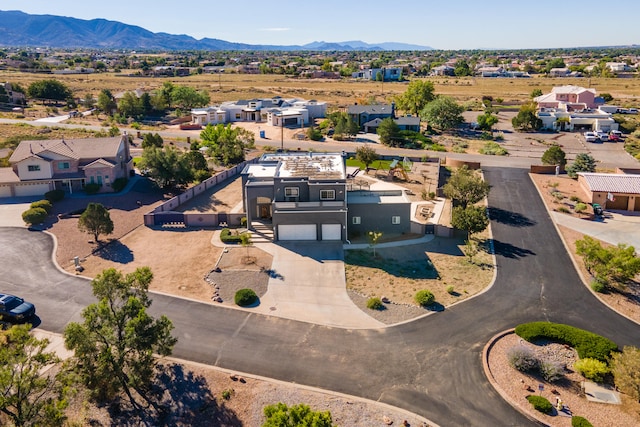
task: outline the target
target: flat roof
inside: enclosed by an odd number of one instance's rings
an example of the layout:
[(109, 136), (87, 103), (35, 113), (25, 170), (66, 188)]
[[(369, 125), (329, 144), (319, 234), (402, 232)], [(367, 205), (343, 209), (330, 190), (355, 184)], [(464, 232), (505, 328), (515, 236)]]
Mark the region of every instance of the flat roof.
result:
[(348, 204), (393, 204), (412, 203), (402, 191), (400, 194), (390, 194), (378, 193), (374, 191), (358, 191), (354, 192), (349, 192), (347, 198)]
[(283, 178), (292, 177), (298, 177), (302, 178), (307, 177), (311, 179), (336, 179), (341, 180), (346, 179), (346, 175), (342, 155), (335, 153), (318, 153), (311, 152), (307, 153), (269, 153), (262, 156), (261, 162), (278, 162), (277, 171), (275, 176)]
[(252, 164), (247, 166), (246, 172), (251, 175), (255, 177), (274, 177), (277, 171), (277, 165)]

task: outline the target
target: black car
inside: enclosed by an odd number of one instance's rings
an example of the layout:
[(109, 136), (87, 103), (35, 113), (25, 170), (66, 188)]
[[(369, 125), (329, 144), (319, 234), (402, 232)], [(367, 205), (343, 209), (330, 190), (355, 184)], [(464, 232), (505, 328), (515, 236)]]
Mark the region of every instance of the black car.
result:
[(28, 319), (35, 315), (35, 306), (31, 303), (27, 302), (23, 299), (16, 296), (5, 294), (0, 294), (0, 319), (11, 321), (23, 321)]

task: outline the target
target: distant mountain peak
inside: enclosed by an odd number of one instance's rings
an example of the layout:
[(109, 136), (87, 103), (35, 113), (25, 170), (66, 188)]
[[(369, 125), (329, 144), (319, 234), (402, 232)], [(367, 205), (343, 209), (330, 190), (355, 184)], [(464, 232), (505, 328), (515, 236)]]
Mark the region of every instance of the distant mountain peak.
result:
[(51, 15), (33, 15), (18, 11), (0, 11), (0, 46), (15, 47), (21, 46), (44, 47), (113, 49), (158, 50), (281, 50), (285, 51), (304, 50), (431, 50), (431, 47), (397, 43), (389, 43), (369, 44), (361, 41), (341, 42), (313, 42), (302, 46), (296, 45), (287, 46), (257, 45), (230, 42), (218, 39), (206, 38), (198, 40), (188, 35), (176, 35), (163, 32), (154, 33), (141, 27), (103, 19), (84, 20), (75, 18)]

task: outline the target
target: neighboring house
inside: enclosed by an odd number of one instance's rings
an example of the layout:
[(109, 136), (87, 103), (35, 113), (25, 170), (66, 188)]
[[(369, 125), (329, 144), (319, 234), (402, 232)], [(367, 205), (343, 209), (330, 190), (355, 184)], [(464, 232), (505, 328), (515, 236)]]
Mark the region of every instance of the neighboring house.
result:
[(288, 99), (275, 97), (271, 98), (234, 101), (224, 102), (218, 106), (194, 109), (191, 111), (192, 123), (200, 125), (240, 122), (252, 122), (259, 123), (264, 122), (273, 126), (293, 126), (298, 127), (309, 124), (312, 119), (325, 117), (327, 106), (326, 102), (311, 100), (305, 100), (296, 98)]
[(410, 202), (402, 190), (370, 191), (350, 191), (343, 156), (336, 153), (280, 153), (263, 155), (258, 163), (247, 165), (242, 172), (243, 200), (249, 229), (253, 222), (271, 222), (274, 232), (274, 240), (280, 241), (301, 240), (323, 240), (346, 241), (351, 233), (361, 234), (373, 230), (401, 234), (410, 232)]
[(562, 68), (551, 68), (549, 71), (549, 76), (552, 77), (567, 77), (569, 76), (571, 72), (568, 68), (564, 67)]
[(394, 68), (368, 68), (352, 73), (352, 78), (371, 80), (378, 80), (379, 74), (384, 81), (397, 81), (401, 78), (402, 74), (402, 68), (392, 67)]
[(633, 70), (627, 63), (621, 62), (608, 62), (604, 65), (612, 72), (615, 73), (632, 71)]
[(25, 94), (17, 91), (14, 91), (10, 82), (5, 83), (0, 85), (3, 85), (6, 94), (8, 98), (9, 103), (13, 104), (26, 105), (26, 99)]
[(349, 116), (360, 128), (364, 130), (364, 125), (369, 122), (375, 119), (382, 119), (390, 117), (395, 119), (395, 103), (390, 104), (378, 105), (353, 105), (349, 106), (347, 112)]
[(0, 197), (40, 196), (51, 190), (60, 189), (70, 193), (81, 191), (87, 183), (94, 183), (100, 185), (100, 192), (113, 192), (111, 185), (116, 179), (128, 177), (133, 167), (133, 163), (129, 150), (129, 141), (127, 133), (121, 136), (110, 138), (93, 138), (87, 139), (22, 141), (15, 150), (9, 160), (11, 167), (0, 169)]
[(431, 70), (431, 74), (437, 76), (454, 76), (455, 74), (455, 68), (451, 66), (446, 65), (443, 65), (435, 67)]
[(300, 78), (319, 79), (340, 79), (341, 76), (339, 72), (332, 71), (314, 70), (307, 70), (309, 71), (304, 71), (300, 73)]
[(559, 87), (554, 87), (550, 93), (539, 96), (534, 99), (538, 106), (538, 117), (542, 120), (543, 128), (555, 130), (591, 130), (607, 132), (618, 129), (618, 125), (613, 118), (611, 113), (604, 109), (599, 109), (595, 89), (587, 89), (576, 86), (568, 85)]
[[(420, 132), (420, 118), (412, 116), (404, 116), (397, 118), (393, 119), (400, 129), (401, 130), (408, 130), (416, 132)], [(376, 118), (363, 124), (362, 127), (365, 133), (377, 133), (377, 129), (379, 126), (383, 119)]]
[(607, 210), (620, 210), (640, 212), (640, 175), (636, 174), (618, 174), (596, 173), (584, 173), (578, 173), (578, 180), (581, 186), (588, 196), (587, 203), (597, 203)]

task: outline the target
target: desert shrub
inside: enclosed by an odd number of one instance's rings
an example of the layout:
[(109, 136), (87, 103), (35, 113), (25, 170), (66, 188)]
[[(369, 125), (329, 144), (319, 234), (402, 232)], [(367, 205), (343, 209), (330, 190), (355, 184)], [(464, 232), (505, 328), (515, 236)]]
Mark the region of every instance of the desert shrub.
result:
[(377, 297), (373, 297), (368, 299), (366, 304), (367, 308), (371, 309), (372, 310), (381, 310), (385, 307), (381, 299)]
[(585, 358), (579, 360), (574, 363), (575, 370), (588, 379), (597, 382), (602, 382), (605, 376), (605, 375), (609, 373), (609, 369), (606, 363), (602, 361), (590, 358)]
[(258, 297), (254, 291), (250, 289), (244, 288), (246, 289), (241, 289), (237, 291), (235, 295), (234, 300), (236, 304), (242, 307), (251, 305), (255, 303), (258, 299)]
[(579, 196), (572, 195), (570, 198), (571, 201), (575, 202), (582, 203), (582, 201)]
[(246, 227), (247, 225), (247, 218), (248, 217), (245, 216), (241, 217), (240, 222), (240, 223), (242, 227)]
[(593, 427), (593, 426), (588, 420), (583, 417), (579, 416), (572, 416), (571, 422), (571, 426), (574, 427)]
[(226, 389), (221, 392), (222, 399), (229, 400), (235, 393), (236, 392), (232, 389)]
[(570, 213), (570, 210), (567, 208), (563, 206), (561, 206), (555, 209), (557, 212), (566, 213)]
[(40, 208), (44, 209), (47, 213), (48, 214), (50, 213), (53, 207), (51, 202), (47, 200), (40, 200), (32, 203), (31, 202), (30, 208)]
[(123, 177), (119, 178), (117, 178), (112, 184), (112, 188), (114, 192), (119, 192), (123, 190), (127, 184), (127, 178)]
[(48, 215), (46, 211), (42, 208), (31, 208), (27, 210), (22, 213), (22, 218), (25, 223), (29, 225), (33, 225), (42, 223)]
[(96, 194), (100, 189), (100, 185), (96, 183), (89, 183), (85, 185), (84, 189), (87, 194)]
[(455, 292), (454, 287), (452, 286), (448, 286), (446, 290), (448, 294), (453, 295)]
[(50, 191), (45, 193), (44, 198), (52, 203), (54, 203), (63, 200), (65, 193), (63, 190), (52, 190)]
[(424, 149), (440, 152), (445, 152), (447, 151), (446, 147), (438, 143), (435, 143), (431, 144), (425, 144)]
[(587, 210), (587, 205), (584, 203), (580, 202), (575, 205), (574, 210), (577, 213), (582, 213)]
[(542, 413), (547, 414), (552, 413), (553, 407), (549, 400), (541, 396), (534, 395), (530, 395), (526, 398), (532, 405), (534, 409)]
[(538, 361), (532, 349), (523, 345), (516, 345), (507, 350), (507, 356), (510, 366), (522, 372), (530, 371), (538, 367)]
[(604, 283), (601, 279), (595, 278), (591, 283), (590, 285), (591, 289), (595, 292), (601, 293), (605, 292), (606, 288), (606, 283)]
[(576, 349), (580, 358), (592, 358), (603, 361), (606, 361), (612, 352), (618, 349), (617, 345), (612, 341), (606, 338), (588, 331), (577, 328), (567, 325), (548, 322), (532, 322), (519, 325), (515, 328), (515, 333), (522, 338), (530, 342), (539, 339), (546, 338), (556, 342), (570, 345)]
[(433, 293), (428, 290), (420, 290), (415, 294), (414, 299), (417, 304), (424, 307), (429, 305), (433, 303), (435, 301), (435, 297)]
[(435, 192), (429, 192), (429, 199), (433, 200), (434, 198), (435, 200), (436, 194)]
[(498, 143), (490, 141), (490, 142), (485, 143), (485, 145), (479, 150), (480, 154), (488, 155), (492, 155), (503, 156), (508, 154), (508, 151), (499, 145)]
[(240, 243), (241, 239), (240, 234), (236, 231), (234, 234), (229, 228), (225, 228), (221, 230), (220, 237), (221, 241), (225, 243)]
[(547, 360), (540, 361), (538, 366), (540, 373), (545, 380), (549, 382), (554, 382), (559, 380), (564, 377), (565, 371), (564, 366), (560, 362)]

